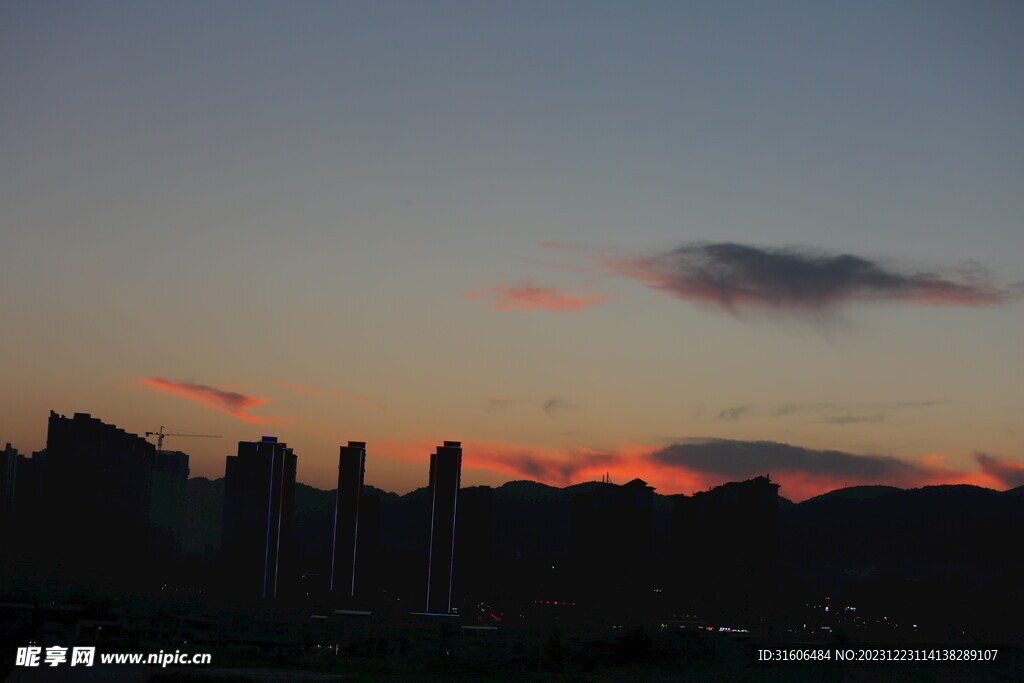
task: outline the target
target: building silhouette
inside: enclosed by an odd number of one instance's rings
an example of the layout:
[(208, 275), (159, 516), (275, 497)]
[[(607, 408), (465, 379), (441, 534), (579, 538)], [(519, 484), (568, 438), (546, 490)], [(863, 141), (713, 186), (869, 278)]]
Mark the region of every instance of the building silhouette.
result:
[(451, 610), (452, 584), (459, 488), (461, 480), (462, 442), (446, 441), (431, 456), (429, 480), (430, 524), (428, 537), (426, 603), (425, 611), (429, 613), (448, 614)]
[(222, 548), (226, 585), (245, 597), (276, 598), (287, 582), (290, 570), (293, 514), (297, 459), (292, 450), (272, 436), (264, 436), (257, 442), (241, 441), (238, 445), (238, 455), (226, 457)]
[[(80, 412), (69, 418), (50, 412), (45, 457), (33, 458), (22, 483), (34, 487), (42, 499), (36, 518), (39, 555), (47, 569), (53, 569), (54, 582), (111, 587), (151, 584), (162, 579), (167, 572), (173, 572), (179, 557), (185, 482), (189, 471), (187, 454), (163, 454), (143, 438)], [(59, 543), (46, 539), (59, 533)]]
[(741, 482), (731, 482), (688, 497), (678, 496), (675, 501), (674, 544), (677, 550), (677, 576), (685, 584), (682, 593), (692, 596), (687, 602), (696, 608), (707, 610), (713, 608), (741, 615), (764, 610), (766, 603), (776, 591), (778, 530), (779, 486), (765, 475)]
[(347, 446), (340, 446), (338, 480), (336, 502), (330, 583), (330, 589), (334, 596), (350, 599), (356, 596), (356, 586), (362, 494), (365, 470), (366, 446), (365, 442), (349, 441)]
[(19, 461), (21, 457), (17, 449), (12, 447), (8, 442), (5, 447), (0, 453), (0, 538), (6, 538), (9, 526), (13, 523), (15, 504), (17, 473)]
[(495, 591), (494, 552), (494, 489), (488, 486), (474, 486), (460, 490), (456, 519), (455, 556), (453, 578), (453, 593), (457, 604), (469, 603), (474, 600), (491, 599)]
[(576, 494), (573, 499), (570, 551), (577, 592), (588, 608), (596, 608), (607, 613), (622, 613), (626, 607), (635, 608), (640, 598), (650, 592), (652, 576), (652, 525), (654, 488), (637, 478), (623, 485), (601, 483)]
[(189, 456), (183, 452), (162, 450), (155, 453), (151, 475), (151, 488), (149, 512), (150, 520), (150, 554), (156, 567), (173, 568), (181, 561), (184, 529), (184, 509), (189, 468)]

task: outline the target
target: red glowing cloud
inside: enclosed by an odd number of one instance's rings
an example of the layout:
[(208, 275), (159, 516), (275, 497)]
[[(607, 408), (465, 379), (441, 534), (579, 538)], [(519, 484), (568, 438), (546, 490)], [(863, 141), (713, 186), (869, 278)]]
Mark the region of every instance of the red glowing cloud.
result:
[(267, 425), (293, 421), (295, 418), (265, 417), (251, 415), (246, 411), (266, 404), (270, 401), (267, 397), (249, 395), (188, 382), (175, 382), (157, 377), (152, 378), (137, 378), (137, 382), (151, 389), (176, 396), (228, 414), (247, 423)]
[(556, 288), (534, 286), (527, 281), (514, 286), (498, 285), (487, 289), (468, 292), (464, 293), (467, 298), (475, 300), (481, 299), (491, 308), (495, 310), (542, 310), (558, 312), (567, 312), (576, 311), (608, 301), (608, 297), (577, 294), (573, 294)]

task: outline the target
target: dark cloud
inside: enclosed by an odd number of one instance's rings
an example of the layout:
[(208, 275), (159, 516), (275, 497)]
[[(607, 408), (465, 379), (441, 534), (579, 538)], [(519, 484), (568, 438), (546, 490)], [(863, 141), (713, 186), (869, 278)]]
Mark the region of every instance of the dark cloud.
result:
[(634, 278), (654, 289), (665, 291), (680, 298), (719, 307), (737, 313), (744, 308), (796, 312), (823, 312), (848, 302), (890, 300), (932, 305), (984, 305), (1000, 303), (1021, 295), (1020, 287), (1003, 288), (992, 282), (991, 277), (979, 268), (950, 270), (944, 273), (902, 270), (866, 258), (845, 254), (832, 254), (797, 248), (764, 248), (733, 243), (691, 243), (657, 256), (633, 258), (614, 257), (603, 259), (605, 265), (619, 274)]
[(762, 441), (751, 442), (721, 439), (709, 439), (678, 444), (653, 452), (648, 457), (661, 464), (679, 467), (690, 471), (722, 477), (731, 480), (740, 480), (767, 473), (785, 473), (862, 483), (882, 483), (894, 485), (920, 482), (929, 472), (924, 468), (892, 457), (875, 455), (858, 455), (837, 451), (808, 449), (781, 443)]
[(975, 453), (975, 459), (981, 470), (987, 475), (1002, 482), (1009, 489), (1024, 486), (1024, 465), (1016, 463), (1006, 463), (983, 453)]

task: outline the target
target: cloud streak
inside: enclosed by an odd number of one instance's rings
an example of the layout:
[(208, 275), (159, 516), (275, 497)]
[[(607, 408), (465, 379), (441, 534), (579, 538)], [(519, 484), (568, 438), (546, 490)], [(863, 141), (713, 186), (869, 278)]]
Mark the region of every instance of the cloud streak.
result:
[(574, 312), (609, 301), (608, 297), (570, 293), (562, 289), (536, 286), (527, 281), (514, 285), (497, 285), (487, 289), (465, 292), (464, 297), (474, 300), (480, 300), (493, 310), (505, 311), (516, 310), (540, 310), (558, 312)]
[(717, 420), (736, 421), (750, 418), (770, 418), (774, 419), (800, 417), (810, 415), (819, 417), (820, 422), (827, 424), (851, 424), (885, 421), (887, 413), (937, 406), (948, 402), (933, 400), (929, 401), (913, 401), (882, 403), (840, 404), (829, 402), (777, 404), (762, 404), (750, 403), (730, 407), (718, 412)]
[(564, 411), (579, 408), (580, 404), (569, 402), (557, 397), (554, 397), (547, 400), (543, 403), (543, 412), (550, 418), (556, 417)]
[(293, 421), (295, 418), (268, 417), (251, 415), (247, 411), (269, 403), (269, 398), (224, 390), (205, 385), (188, 382), (176, 382), (157, 377), (150, 378), (137, 378), (137, 382), (150, 389), (182, 398), (230, 415), (238, 419), (251, 424), (270, 425)]
[[(825, 313), (845, 304), (858, 302), (897, 301), (915, 304), (945, 306), (979, 306), (1003, 303), (1020, 297), (1024, 290), (1021, 284), (1001, 288), (980, 268), (944, 269), (934, 272), (902, 269), (863, 257), (846, 254), (834, 254), (803, 248), (767, 248), (727, 242), (711, 243), (698, 242), (685, 244), (670, 251), (652, 256), (631, 255), (620, 251), (583, 251), (595, 259), (595, 267), (609, 273), (630, 278), (675, 297), (737, 314), (750, 310), (811, 314)], [(541, 243), (548, 248), (573, 249), (561, 243)]]

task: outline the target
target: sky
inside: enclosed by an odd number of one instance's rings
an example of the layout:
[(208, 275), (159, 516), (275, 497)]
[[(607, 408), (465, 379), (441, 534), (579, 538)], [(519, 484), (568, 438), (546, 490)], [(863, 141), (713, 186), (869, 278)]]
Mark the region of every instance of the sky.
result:
[(192, 476), (220, 477), (237, 441), (275, 434), (297, 452), (299, 481), (327, 489), (336, 484), (338, 446), (350, 440), (368, 441), (367, 483), (400, 493), (426, 485), (429, 453), (445, 439), (464, 444), (463, 486), (528, 478), (559, 486), (609, 477), (618, 484), (639, 476), (662, 493), (686, 493), (766, 473), (795, 501), (844, 485), (970, 483), (1002, 490), (1024, 484), (1024, 126), (1024, 6), (1014, 2), (438, 2), (4, 2), (0, 7), (0, 437), (26, 454), (45, 446), (47, 415), (84, 412), (128, 430), (217, 435), (222, 438), (168, 437), (165, 446), (190, 453)]

